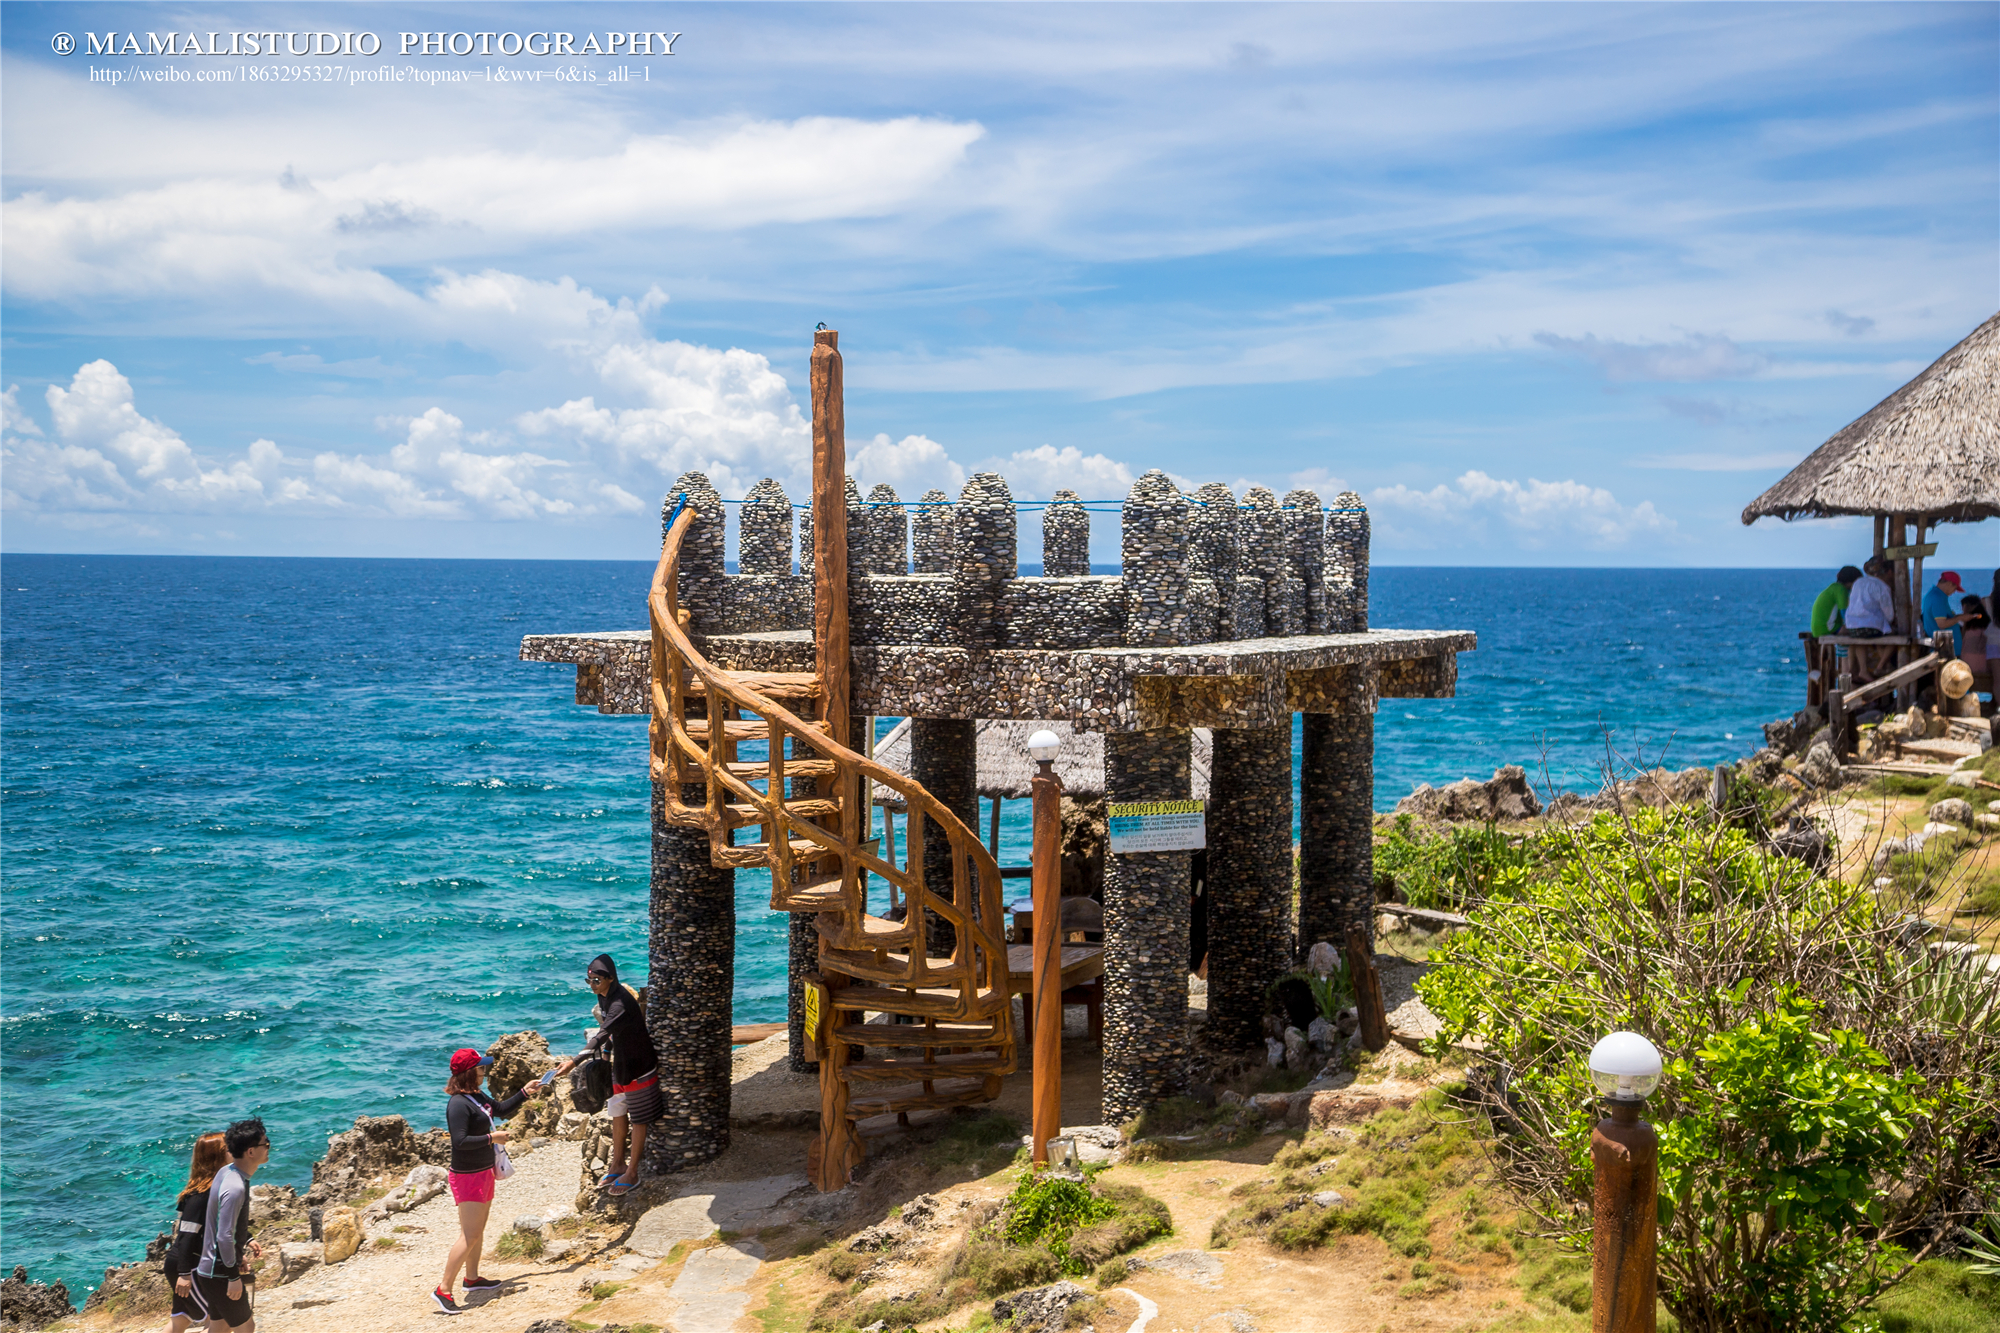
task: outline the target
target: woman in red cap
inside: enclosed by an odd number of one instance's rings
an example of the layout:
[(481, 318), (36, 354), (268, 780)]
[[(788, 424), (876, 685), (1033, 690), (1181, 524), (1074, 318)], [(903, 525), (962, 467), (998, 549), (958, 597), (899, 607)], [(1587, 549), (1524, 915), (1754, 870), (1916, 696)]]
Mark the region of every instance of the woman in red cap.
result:
[(461, 1268), (465, 1272), (464, 1285), (468, 1292), (500, 1286), (500, 1281), (478, 1275), (484, 1233), (495, 1192), (495, 1146), (508, 1142), (508, 1132), (494, 1129), (494, 1120), (511, 1116), (527, 1098), (547, 1090), (534, 1082), (498, 1102), (479, 1089), (484, 1069), (495, 1063), (492, 1056), (464, 1047), (451, 1056), (447, 1121), (452, 1146), (448, 1183), (459, 1214), (461, 1234), (449, 1251), (441, 1284), (432, 1294), (441, 1312), (454, 1315), (463, 1312), (451, 1294)]

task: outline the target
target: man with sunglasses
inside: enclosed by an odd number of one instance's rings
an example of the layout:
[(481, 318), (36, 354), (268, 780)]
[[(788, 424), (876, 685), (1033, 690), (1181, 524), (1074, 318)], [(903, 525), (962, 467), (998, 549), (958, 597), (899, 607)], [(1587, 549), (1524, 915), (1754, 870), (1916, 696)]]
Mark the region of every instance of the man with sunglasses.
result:
[(229, 1329), (232, 1333), (254, 1333), (254, 1319), (243, 1270), (244, 1261), (255, 1256), (258, 1247), (250, 1243), (250, 1179), (270, 1157), (270, 1142), (260, 1119), (252, 1118), (235, 1122), (225, 1132), (225, 1146), (232, 1160), (217, 1172), (210, 1190), (202, 1253), (194, 1274), (193, 1293), (195, 1304), (211, 1330)]

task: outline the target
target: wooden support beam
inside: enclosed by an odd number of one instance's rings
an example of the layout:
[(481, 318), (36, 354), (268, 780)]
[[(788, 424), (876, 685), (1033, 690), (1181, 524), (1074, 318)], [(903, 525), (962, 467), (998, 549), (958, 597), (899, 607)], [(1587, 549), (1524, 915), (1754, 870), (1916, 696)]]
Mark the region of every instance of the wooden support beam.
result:
[(1373, 949), (1364, 930), (1359, 925), (1350, 925), (1346, 933), (1346, 948), (1350, 977), (1355, 992), (1362, 1044), (1371, 1051), (1381, 1051), (1390, 1040), (1379, 976), (1373, 961)]
[(1448, 927), (1458, 928), (1472, 926), (1470, 919), (1460, 914), (1411, 907), (1397, 903), (1377, 903), (1376, 911), (1397, 916), (1433, 929)]
[(822, 715), (835, 742), (849, 746), (851, 671), (847, 593), (847, 537), (846, 526), (843, 363), (837, 345), (837, 330), (817, 330), (810, 365), (813, 419), (813, 492), (815, 667), (823, 684)]
[(1846, 709), (1852, 713), (1858, 704), (1883, 692), (1898, 688), (1921, 677), (1941, 664), (1938, 653), (1932, 652), (1846, 694), (1843, 700)]

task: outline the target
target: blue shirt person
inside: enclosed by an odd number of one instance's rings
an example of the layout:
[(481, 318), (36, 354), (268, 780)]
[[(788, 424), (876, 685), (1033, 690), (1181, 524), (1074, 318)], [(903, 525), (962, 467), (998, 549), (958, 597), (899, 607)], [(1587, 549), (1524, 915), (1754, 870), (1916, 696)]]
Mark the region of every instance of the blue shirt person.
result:
[(1948, 628), (1952, 631), (1954, 656), (1963, 656), (1963, 616), (1952, 606), (1951, 597), (1961, 592), (1960, 576), (1954, 571), (1947, 570), (1940, 573), (1936, 584), (1924, 594), (1921, 607), (1924, 633), (1926, 638)]

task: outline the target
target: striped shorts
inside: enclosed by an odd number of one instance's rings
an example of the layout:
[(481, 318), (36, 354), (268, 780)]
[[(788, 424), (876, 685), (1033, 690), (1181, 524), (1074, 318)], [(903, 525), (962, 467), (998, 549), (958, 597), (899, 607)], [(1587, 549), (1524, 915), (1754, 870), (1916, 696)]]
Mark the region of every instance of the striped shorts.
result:
[(657, 1069), (627, 1084), (613, 1083), (613, 1095), (606, 1104), (605, 1110), (613, 1117), (626, 1116), (632, 1124), (648, 1124), (660, 1118), (664, 1110)]

